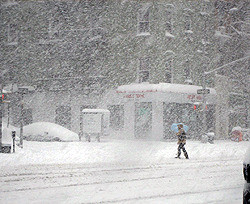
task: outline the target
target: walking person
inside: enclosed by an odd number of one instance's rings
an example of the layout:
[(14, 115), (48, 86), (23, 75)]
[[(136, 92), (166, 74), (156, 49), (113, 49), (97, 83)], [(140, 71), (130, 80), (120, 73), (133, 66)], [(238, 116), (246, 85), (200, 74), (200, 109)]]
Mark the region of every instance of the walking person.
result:
[(176, 143), (180, 146), (178, 146), (178, 150), (176, 158), (180, 158), (181, 153), (181, 149), (183, 151), (184, 155), (187, 158), (185, 159), (189, 159), (188, 154), (184, 146), (185, 146), (186, 142), (186, 133), (183, 128), (183, 125), (182, 124), (178, 124), (178, 132), (176, 134), (178, 137), (178, 143)]

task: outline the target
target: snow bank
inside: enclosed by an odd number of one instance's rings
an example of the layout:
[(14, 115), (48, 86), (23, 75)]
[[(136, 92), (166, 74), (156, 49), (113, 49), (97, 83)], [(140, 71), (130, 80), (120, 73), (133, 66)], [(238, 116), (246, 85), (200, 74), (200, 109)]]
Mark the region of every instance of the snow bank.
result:
[[(177, 152), (177, 146), (176, 142), (156, 141), (134, 140), (121, 140), (106, 138), (102, 138), (100, 142), (92, 141), (94, 142), (50, 142), (42, 143), (44, 142), (24, 141), (23, 149), (16, 147), (16, 153), (12, 154), (0, 154), (0, 161), (1, 159), (0, 167), (6, 166), (10, 166), (36, 164), (69, 164), (100, 165), (104, 164), (123, 165), (153, 165), (159, 163), (170, 162), (168, 161), (176, 162), (175, 156)], [(230, 141), (214, 141), (214, 144), (206, 143), (205, 144), (198, 141), (187, 141), (186, 149), (192, 161), (215, 161), (233, 159), (243, 160), (246, 150), (249, 146), (249, 142), (243, 142), (237, 143)], [(184, 159), (177, 162), (187, 162)]]
[(46, 122), (37, 122), (23, 127), (24, 137), (26, 140), (41, 141), (76, 141), (79, 139), (78, 134), (75, 133), (57, 124)]

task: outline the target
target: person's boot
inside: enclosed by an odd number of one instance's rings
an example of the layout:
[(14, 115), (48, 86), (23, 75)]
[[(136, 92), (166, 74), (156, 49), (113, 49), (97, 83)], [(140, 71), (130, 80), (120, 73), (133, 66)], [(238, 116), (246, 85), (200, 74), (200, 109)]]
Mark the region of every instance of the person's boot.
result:
[(180, 153), (178, 152), (176, 157), (174, 158), (179, 158), (180, 160)]
[(187, 152), (184, 153), (184, 154), (187, 160), (188, 159), (189, 159)]

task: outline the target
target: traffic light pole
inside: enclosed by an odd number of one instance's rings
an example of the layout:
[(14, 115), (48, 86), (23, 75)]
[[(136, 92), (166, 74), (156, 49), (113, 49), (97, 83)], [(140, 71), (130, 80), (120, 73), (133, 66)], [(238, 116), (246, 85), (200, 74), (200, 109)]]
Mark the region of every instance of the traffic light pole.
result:
[[(201, 134), (205, 135), (207, 130), (206, 117), (206, 94), (204, 91), (202, 101), (203, 102), (202, 113), (202, 119), (203, 121), (202, 120), (203, 128), (203, 133)], [(203, 89), (206, 90), (206, 77), (205, 73), (203, 73), (202, 86)]]

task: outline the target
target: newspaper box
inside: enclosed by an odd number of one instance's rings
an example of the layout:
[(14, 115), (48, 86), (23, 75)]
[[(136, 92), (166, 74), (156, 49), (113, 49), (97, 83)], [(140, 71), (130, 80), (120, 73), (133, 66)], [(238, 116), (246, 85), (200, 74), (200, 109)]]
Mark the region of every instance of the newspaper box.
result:
[(110, 113), (108, 110), (104, 109), (83, 109), (82, 112), (82, 121), (81, 123), (82, 135), (84, 135), (87, 141), (91, 142), (91, 137), (96, 137), (97, 141), (100, 142), (100, 137), (105, 135), (105, 136), (109, 134), (109, 119)]

